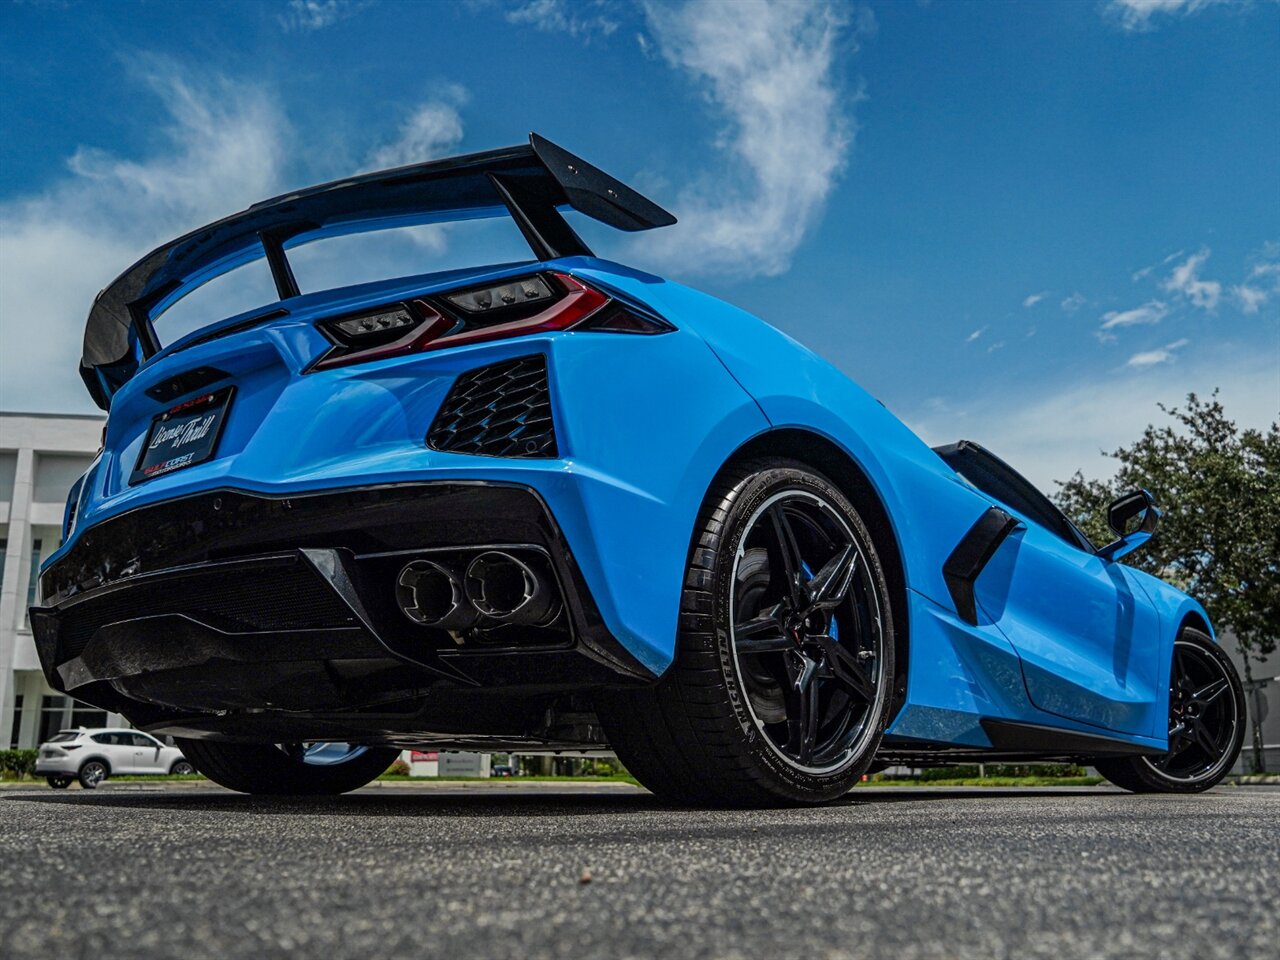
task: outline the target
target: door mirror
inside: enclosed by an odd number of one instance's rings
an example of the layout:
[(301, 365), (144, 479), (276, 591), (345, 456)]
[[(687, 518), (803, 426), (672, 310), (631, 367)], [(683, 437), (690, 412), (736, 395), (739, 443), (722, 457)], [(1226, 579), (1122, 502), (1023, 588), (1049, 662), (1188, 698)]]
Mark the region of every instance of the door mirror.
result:
[(1117, 539), (1098, 550), (1099, 555), (1108, 560), (1117, 560), (1143, 545), (1152, 536), (1161, 515), (1150, 492), (1143, 489), (1122, 496), (1109, 505), (1107, 514), (1109, 527), (1116, 535)]

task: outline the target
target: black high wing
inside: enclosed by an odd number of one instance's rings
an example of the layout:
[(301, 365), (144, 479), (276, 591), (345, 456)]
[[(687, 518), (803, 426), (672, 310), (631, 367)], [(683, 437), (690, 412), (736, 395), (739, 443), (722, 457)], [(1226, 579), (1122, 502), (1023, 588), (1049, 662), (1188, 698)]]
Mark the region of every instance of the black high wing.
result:
[(195, 288), (246, 263), (266, 257), (281, 300), (299, 293), (285, 254), (286, 248), (326, 237), (372, 230), (511, 214), (539, 261), (591, 253), (559, 212), (567, 206), (623, 231), (638, 231), (676, 223), (673, 215), (631, 188), (535, 133), (526, 144), (369, 173), (285, 194), (257, 204), (161, 246), (130, 267), (98, 295), (88, 315), (80, 371), (97, 405), (106, 410), (112, 393), (137, 370), (136, 342), (144, 360), (160, 349), (151, 319)]

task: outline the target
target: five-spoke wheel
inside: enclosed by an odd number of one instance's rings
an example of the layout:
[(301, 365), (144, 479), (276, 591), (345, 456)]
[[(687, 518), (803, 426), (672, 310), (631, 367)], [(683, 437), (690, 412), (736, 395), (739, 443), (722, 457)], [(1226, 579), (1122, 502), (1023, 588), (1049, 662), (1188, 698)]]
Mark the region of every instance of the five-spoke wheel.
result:
[(748, 521), (736, 558), (733, 582), (731, 646), (746, 693), (746, 707), (768, 743), (787, 761), (810, 773), (837, 769), (859, 751), (884, 690), (877, 670), (882, 646), (882, 614), (869, 566), (848, 522), (835, 505), (807, 490), (783, 490), (762, 503)]
[(1185, 628), (1174, 645), (1170, 681), (1168, 752), (1160, 756), (1099, 760), (1096, 769), (1115, 784), (1136, 792), (1199, 792), (1218, 783), (1232, 767), (1242, 746), (1246, 722), (1244, 693), (1235, 668), (1220, 646), (1200, 631)]
[(894, 636), (887, 580), (869, 528), (846, 496), (831, 481), (795, 461), (751, 461), (722, 476), (709, 494), (694, 535), (683, 596), (675, 662), (657, 684), (643, 690), (600, 695), (596, 707), (614, 749), (630, 771), (652, 791), (679, 802), (742, 805), (826, 802), (844, 794), (873, 759), (887, 719), (894, 668)]
[(77, 778), (82, 787), (86, 789), (94, 789), (108, 778), (110, 774), (110, 770), (105, 762), (97, 759), (90, 759), (81, 765)]

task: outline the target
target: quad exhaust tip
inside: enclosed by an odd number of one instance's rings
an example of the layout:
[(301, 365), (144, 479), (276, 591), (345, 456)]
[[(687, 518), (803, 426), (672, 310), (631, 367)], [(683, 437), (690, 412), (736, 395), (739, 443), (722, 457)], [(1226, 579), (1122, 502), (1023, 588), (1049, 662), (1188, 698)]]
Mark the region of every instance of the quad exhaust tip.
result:
[(464, 582), (466, 594), (475, 610), (487, 617), (505, 623), (540, 626), (550, 623), (559, 612), (559, 599), (545, 578), (525, 562), (504, 551), (487, 551), (475, 557), (468, 566)]
[(398, 573), (395, 590), (397, 602), (406, 617), (421, 625), (453, 631), (460, 631), (489, 622), (542, 627), (552, 622), (560, 612), (560, 600), (548, 577), (524, 561), (504, 551), (488, 550), (473, 557), (461, 579), (451, 568), (437, 562), (423, 559), (410, 561)]
[(474, 625), (479, 620), (479, 613), (467, 599), (464, 589), (457, 576), (443, 565), (427, 560), (413, 560), (401, 569), (396, 582), (396, 599), (403, 613), (416, 623), (448, 630), (462, 630)]

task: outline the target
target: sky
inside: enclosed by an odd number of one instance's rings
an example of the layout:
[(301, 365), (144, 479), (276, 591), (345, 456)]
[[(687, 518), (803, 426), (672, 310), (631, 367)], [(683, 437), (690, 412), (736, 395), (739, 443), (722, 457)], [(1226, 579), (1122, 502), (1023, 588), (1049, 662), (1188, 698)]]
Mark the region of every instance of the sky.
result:
[[(694, 285), (758, 314), (839, 366), (933, 444), (966, 438), (986, 444), (1047, 490), (1077, 470), (1101, 478), (1115, 469), (1103, 452), (1130, 441), (1190, 391), (1219, 391), (1229, 413), (1243, 425), (1266, 426), (1280, 415), (1280, 6), (1275, 0), (1078, 0), (1064, 3), (560, 0), (299, 0), (192, 3), (31, 1), (0, 4), (0, 392), (0, 410), (93, 412), (76, 372), (84, 320), (95, 292), (158, 243), (283, 191), (375, 168), (519, 143), (533, 129), (635, 186), (680, 217), (678, 226), (632, 236), (575, 220), (596, 253)], [(528, 256), (509, 221), (319, 242), (295, 255), (305, 289)], [(265, 273), (244, 269), (199, 291), (160, 320), (162, 336), (274, 299)]]

